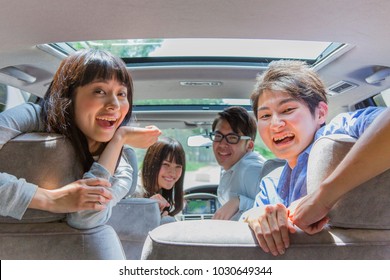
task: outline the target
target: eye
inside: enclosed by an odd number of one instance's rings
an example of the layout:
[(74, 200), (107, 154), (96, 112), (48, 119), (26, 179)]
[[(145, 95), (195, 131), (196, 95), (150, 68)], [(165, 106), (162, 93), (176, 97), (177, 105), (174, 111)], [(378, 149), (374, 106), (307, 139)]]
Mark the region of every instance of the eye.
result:
[(266, 120), (270, 118), (271, 116), (271, 114), (259, 114), (258, 117), (259, 120)]
[(105, 91), (99, 88), (100, 89), (95, 89), (94, 92), (94, 94), (99, 95), (105, 95)]
[(118, 93), (118, 96), (123, 97), (127, 97), (127, 92), (126, 91), (122, 91)]
[(287, 113), (285, 114), (291, 113), (297, 108), (294, 107), (288, 107), (287, 109), (283, 110), (283, 113)]

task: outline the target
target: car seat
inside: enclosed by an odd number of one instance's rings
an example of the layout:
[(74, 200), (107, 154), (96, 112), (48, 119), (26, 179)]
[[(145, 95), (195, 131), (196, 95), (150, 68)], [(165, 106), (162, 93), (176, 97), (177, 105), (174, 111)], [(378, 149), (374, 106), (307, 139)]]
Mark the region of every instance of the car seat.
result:
[[(0, 216), (0, 259), (78, 259), (139, 259), (144, 241), (149, 231), (159, 225), (161, 221), (160, 214), (157, 202), (152, 200), (131, 198), (121, 200), (113, 209), (109, 224), (86, 230), (79, 230), (66, 225), (66, 214), (58, 214), (32, 209), (28, 209), (21, 220), (8, 217)], [(75, 153), (69, 141), (63, 136), (55, 134), (39, 133), (28, 133), (19, 136), (6, 143), (0, 151), (0, 172), (4, 172), (46, 188), (54, 186), (63, 186), (82, 177), (82, 169), (75, 159)], [(134, 150), (127, 146), (122, 150), (126, 158), (131, 164), (137, 175), (137, 166)], [(134, 179), (130, 191), (134, 191), (137, 183)]]
[[(352, 259), (356, 260), (371, 259), (390, 259), (390, 198), (390, 170), (387, 171), (364, 183), (342, 197), (330, 212), (330, 221), (324, 230), (314, 235), (309, 235), (298, 229), (297, 233), (290, 235), (290, 246), (283, 255), (277, 256), (263, 252), (257, 243), (256, 239), (248, 225), (242, 222), (210, 220), (204, 221), (187, 221), (164, 225), (157, 228), (150, 232), (143, 250), (142, 259), (217, 259), (222, 260), (249, 259), (253, 260), (262, 259), (308, 259), (315, 260)], [(342, 135), (323, 136), (314, 143), (309, 157), (308, 174), (308, 193), (314, 191), (318, 185), (337, 165), (354, 144), (355, 139)]]

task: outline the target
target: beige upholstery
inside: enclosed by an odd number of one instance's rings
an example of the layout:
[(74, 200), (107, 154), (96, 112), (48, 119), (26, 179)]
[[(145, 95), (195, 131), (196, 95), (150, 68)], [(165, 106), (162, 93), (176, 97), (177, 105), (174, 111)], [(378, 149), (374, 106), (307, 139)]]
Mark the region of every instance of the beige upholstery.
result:
[[(88, 230), (78, 230), (66, 225), (64, 214), (56, 214), (44, 211), (28, 209), (21, 221), (8, 217), (0, 217), (0, 259), (123, 259), (127, 258), (139, 259), (141, 254), (143, 244), (148, 232), (160, 224), (160, 214), (157, 203), (151, 200), (143, 199), (125, 199), (114, 207), (109, 224)], [(61, 186), (80, 178), (82, 174), (80, 166), (76, 164), (75, 155), (71, 146), (63, 136), (38, 133), (31, 133), (17, 137), (3, 146), (0, 152), (0, 171), (12, 174), (43, 187), (49, 188)], [(124, 151), (129, 160), (134, 160), (134, 151), (127, 146)], [(130, 189), (135, 190), (136, 181)]]
[[(331, 219), (329, 224), (332, 226), (351, 228), (386, 229), (390, 229), (390, 212), (388, 206), (390, 203), (390, 172), (388, 171), (372, 179), (348, 193), (334, 206), (329, 215)], [(355, 141), (353, 138), (343, 135), (324, 136), (317, 141), (315, 148), (311, 151), (308, 169), (308, 194), (315, 190), (319, 183), (331, 173), (337, 165), (344, 157), (347, 151), (351, 148)], [(367, 161), (367, 166), (371, 163)]]
[[(275, 257), (262, 251), (257, 244), (256, 240), (247, 224), (239, 222), (227, 221), (187, 221), (164, 225), (151, 231), (145, 244), (142, 255), (142, 259), (390, 259), (390, 230), (388, 230), (389, 219), (390, 179), (390, 170), (384, 173), (359, 187), (342, 198), (331, 212), (331, 223), (320, 233), (310, 236), (299, 230), (294, 234), (290, 236), (291, 245), (284, 255)], [(308, 180), (308, 188), (310, 192), (319, 184), (315, 184), (327, 175), (340, 161), (352, 146), (354, 141), (348, 140), (341, 140), (339, 136), (331, 136), (319, 139), (314, 145), (309, 159)]]

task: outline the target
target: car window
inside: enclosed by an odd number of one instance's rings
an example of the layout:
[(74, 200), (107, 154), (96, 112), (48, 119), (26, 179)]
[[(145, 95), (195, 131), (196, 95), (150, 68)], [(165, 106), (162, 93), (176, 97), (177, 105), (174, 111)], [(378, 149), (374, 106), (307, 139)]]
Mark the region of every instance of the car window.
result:
[(27, 92), (11, 86), (3, 84), (0, 83), (0, 112), (1, 112), (16, 106), (33, 100), (35, 97), (31, 95), (31, 94)]
[(373, 99), (375, 103), (375, 105), (379, 106), (390, 107), (390, 89), (386, 89), (379, 94), (373, 97)]
[[(188, 189), (195, 186), (215, 184), (219, 184), (219, 181), (221, 169), (215, 159), (212, 148), (200, 147), (189, 147), (187, 144), (187, 138), (192, 135), (196, 135), (204, 133), (201, 128), (185, 129), (176, 128), (174, 129), (161, 129), (163, 136), (171, 137), (177, 139), (182, 145), (185, 151), (186, 157), (186, 166), (184, 184), (184, 190)], [(141, 171), (143, 160), (147, 149), (135, 149), (136, 151), (139, 169)]]
[[(186, 166), (184, 184), (184, 190), (191, 189), (189, 188), (205, 185), (218, 185), (220, 178), (221, 168), (216, 161), (215, 158), (212, 147), (206, 147), (202, 146), (198, 147), (189, 147), (187, 144), (187, 140), (189, 136), (206, 134), (207, 133), (203, 128), (185, 129), (176, 128), (174, 129), (161, 129), (163, 136), (171, 137), (177, 139), (182, 144), (186, 154)], [(269, 149), (264, 144), (259, 137), (256, 137), (255, 146), (255, 151), (264, 157), (264, 159), (274, 158), (275, 157)], [(139, 169), (141, 171), (143, 160), (147, 149), (135, 149), (136, 151)]]

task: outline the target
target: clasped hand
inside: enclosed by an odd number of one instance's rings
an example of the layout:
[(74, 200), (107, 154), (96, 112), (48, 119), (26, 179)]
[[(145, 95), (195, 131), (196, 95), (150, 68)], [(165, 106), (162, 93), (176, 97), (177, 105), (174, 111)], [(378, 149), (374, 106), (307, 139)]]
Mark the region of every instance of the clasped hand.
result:
[(275, 256), (285, 253), (285, 250), (290, 246), (289, 237), (289, 233), (295, 233), (296, 231), (292, 223), (288, 218), (289, 214), (289, 210), (282, 204), (277, 204), (275, 205), (270, 205), (255, 207), (245, 213), (245, 222), (247, 222), (253, 231), (260, 246), (266, 253), (270, 252)]

